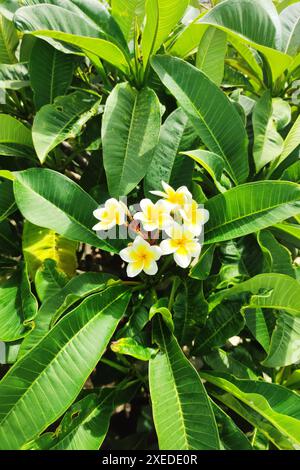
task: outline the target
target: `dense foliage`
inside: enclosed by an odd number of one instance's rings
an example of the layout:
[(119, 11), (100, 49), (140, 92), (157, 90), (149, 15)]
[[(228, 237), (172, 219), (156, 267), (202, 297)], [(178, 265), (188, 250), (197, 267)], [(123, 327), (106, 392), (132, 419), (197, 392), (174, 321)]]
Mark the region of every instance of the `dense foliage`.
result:
[[(293, 0), (232, 0), (205, 2), (182, 0), (0, 0), (0, 376), (0, 449), (194, 449), (259, 450), (300, 448), (300, 159), (300, 2)], [(153, 191), (162, 191), (162, 181), (176, 190), (180, 188), (209, 213), (200, 254), (187, 269), (176, 255), (154, 256), (156, 248), (149, 248), (157, 265), (140, 274), (125, 263), (133, 253), (130, 239), (101, 237), (95, 228), (97, 209), (107, 202), (106, 218), (115, 210), (114, 200), (126, 196), (128, 208), (144, 199), (159, 200)], [(126, 214), (118, 205), (123, 223)]]

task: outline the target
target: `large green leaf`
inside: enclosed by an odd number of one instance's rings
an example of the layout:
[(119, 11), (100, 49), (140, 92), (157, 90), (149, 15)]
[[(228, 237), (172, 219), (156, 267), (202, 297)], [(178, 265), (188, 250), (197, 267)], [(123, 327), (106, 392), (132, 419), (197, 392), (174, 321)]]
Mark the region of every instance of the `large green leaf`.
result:
[(46, 30), (60, 31), (76, 35), (98, 38), (105, 38), (120, 44), (126, 48), (126, 44), (123, 35), (118, 25), (105, 6), (97, 0), (62, 0), (44, 0), (40, 1), (30, 1), (29, 6), (18, 9), (14, 17), (14, 21), (18, 28), (24, 31), (31, 31)]
[(212, 402), (212, 406), (217, 423), (221, 442), (223, 446), (224, 450), (239, 450), (237, 451), (246, 450), (253, 450), (251, 445), (244, 433), (242, 432), (234, 422), (216, 403)]
[(169, 50), (170, 54), (177, 57), (184, 58), (196, 52), (199, 44), (202, 38), (209, 26), (197, 23), (198, 18), (196, 18), (183, 29), (179, 33), (175, 40), (171, 42)]
[(266, 420), (270, 422), (275, 428), (279, 430), (294, 447), (299, 449), (300, 441), (300, 397), (294, 393), (281, 386), (261, 381), (247, 380), (241, 380), (227, 374), (220, 374), (212, 372), (201, 372), (201, 376), (206, 380), (220, 388), (230, 393), (262, 416)]
[(281, 136), (277, 131), (276, 124), (273, 117), (273, 113), (271, 95), (270, 91), (266, 91), (255, 105), (252, 118), (254, 133), (254, 140), (253, 155), (257, 173), (266, 165), (270, 162), (273, 161), (281, 154), (283, 146), (283, 140)]
[[(14, 19), (18, 28), (25, 32), (29, 32), (37, 36), (42, 37), (59, 49), (69, 53), (70, 47), (66, 49), (66, 44), (80, 48), (85, 52), (97, 55), (111, 63), (119, 68), (124, 72), (128, 72), (128, 60), (126, 56), (126, 43), (118, 25), (110, 15), (102, 4), (96, 0), (90, 0), (88, 3), (82, 0), (70, 1), (72, 0), (65, 0), (63, 5), (57, 0), (51, 0), (52, 4), (31, 6), (20, 8), (17, 12)], [(65, 45), (63, 46), (56, 41), (62, 41)], [(74, 52), (74, 47), (70, 49)]]
[(280, 244), (275, 238), (271, 232), (267, 230), (264, 230), (258, 233), (258, 242), (261, 248), (264, 255), (264, 272), (280, 273), (295, 277), (295, 272), (292, 263), (292, 258), (290, 253), (287, 248)]
[[(182, 148), (185, 143), (187, 135), (190, 129), (190, 125), (187, 117), (179, 107), (168, 116), (161, 128), (158, 144), (157, 145), (151, 162), (146, 174), (144, 182), (144, 187), (146, 195), (151, 190), (156, 190), (161, 187), (161, 182), (164, 181), (169, 183), (171, 179), (175, 164), (176, 157), (178, 153)], [(192, 134), (190, 142), (191, 146), (194, 139)]]
[(26, 63), (19, 63), (17, 64), (0, 64), (0, 88), (4, 89), (8, 89), (17, 90), (26, 87), (30, 85), (28, 70), (28, 67)]
[(244, 326), (245, 321), (243, 317), (240, 313), (240, 304), (232, 302), (227, 303), (223, 302), (222, 305), (218, 306), (210, 313), (205, 325), (195, 339), (193, 351), (194, 355), (202, 355), (207, 353), (213, 348), (219, 347), (225, 344), (228, 339), (238, 334)]
[(211, 298), (210, 304), (211, 308), (218, 304), (225, 299), (229, 299), (230, 297), (246, 293), (252, 294), (249, 300), (245, 299), (245, 302), (249, 308), (265, 308), (279, 310), (284, 310), (292, 315), (296, 317), (300, 317), (300, 285), (298, 281), (284, 274), (271, 274), (260, 274), (229, 289), (221, 291)]
[(270, 0), (263, 2), (259, 0), (226, 0), (215, 7), (199, 20), (202, 24), (208, 24), (219, 28), (239, 39), (260, 52), (266, 57), (269, 63), (274, 81), (288, 68), (292, 61), (291, 57), (281, 52), (281, 27), (278, 15), (274, 6)]
[(275, 224), (300, 213), (300, 186), (294, 183), (279, 181), (265, 181), (245, 184), (209, 199), (206, 204), (206, 208), (210, 213), (210, 218), (205, 227), (205, 243), (213, 243), (221, 241), (230, 240), (262, 229)]
[(77, 249), (78, 243), (67, 239), (57, 234), (55, 231), (40, 227), (25, 221), (23, 230), (22, 245), (23, 252), (30, 276), (33, 279), (37, 271), (46, 259), (51, 259), (57, 263), (58, 268), (71, 277), (75, 274), (77, 263), (76, 251)]
[(42, 40), (37, 40), (32, 49), (29, 65), (30, 77), (30, 81), (34, 94), (34, 100), (37, 111), (44, 105), (53, 103), (56, 97), (65, 94), (71, 82), (74, 68), (74, 60), (72, 55), (64, 54)]
[(15, 63), (16, 61), (15, 50), (18, 44), (18, 36), (13, 24), (5, 18), (0, 15), (0, 64), (6, 64)]
[(46, 259), (42, 265), (37, 271), (34, 280), (36, 291), (39, 299), (43, 302), (48, 298), (54, 295), (57, 295), (61, 289), (65, 286), (68, 281), (68, 278), (64, 272), (58, 268), (55, 260), (51, 259)]
[(68, 410), (56, 431), (43, 434), (35, 441), (23, 447), (26, 449), (55, 450), (97, 450), (101, 445), (105, 437), (109, 427), (110, 419), (115, 407), (129, 400), (136, 389), (136, 383), (129, 383), (114, 387), (102, 387), (98, 393), (91, 393), (76, 403)]
[(193, 150), (189, 151), (182, 152), (194, 160), (202, 167), (203, 167), (212, 178), (217, 188), (222, 192), (225, 190), (221, 185), (223, 170), (224, 172), (225, 164), (223, 158), (216, 154), (205, 150)]
[(22, 123), (14, 117), (4, 114), (0, 114), (0, 155), (8, 156), (12, 156), (33, 158), (34, 152), (31, 134), (30, 130)]
[(116, 86), (110, 95), (106, 103), (102, 126), (103, 156), (109, 191), (112, 196), (117, 197), (128, 194), (141, 180), (145, 175), (151, 162), (156, 145), (158, 141), (160, 126), (160, 111), (158, 98), (152, 89), (146, 88), (139, 91), (135, 90), (127, 83), (123, 83)]
[(196, 66), (210, 78), (216, 85), (220, 86), (222, 82), (224, 74), (224, 63), (227, 47), (227, 34), (224, 32), (213, 27), (209, 27), (202, 37), (200, 41), (196, 58)]
[(283, 223), (281, 224), (276, 224), (273, 228), (272, 226), (272, 230), (275, 234), (275, 235), (293, 245), (299, 249), (300, 249), (300, 225), (288, 223)]
[(23, 268), (14, 273), (9, 279), (3, 282), (0, 288), (0, 301), (1, 305), (0, 318), (0, 340), (5, 341), (14, 341), (27, 335), (33, 327), (33, 320), (37, 312), (37, 302), (31, 291), (26, 268)]
[(15, 173), (14, 190), (16, 202), (24, 217), (33, 224), (53, 230), (57, 233), (71, 240), (84, 242), (101, 248), (105, 250), (114, 252), (118, 251), (109, 241), (98, 238), (92, 228), (94, 224), (93, 212), (98, 206), (95, 200), (93, 199), (75, 183), (65, 176), (52, 170), (32, 168), (24, 171)]
[(282, 30), (282, 42), (283, 50), (288, 54), (293, 56), (297, 54), (300, 50), (300, 2), (289, 6), (280, 13), (280, 19)]
[(150, 389), (154, 420), (156, 430), (158, 437), (160, 450), (188, 450), (219, 449), (219, 441), (217, 429), (211, 406), (201, 381), (196, 371), (184, 355), (179, 346), (176, 339), (161, 320), (159, 319), (155, 335), (155, 341), (160, 345), (160, 352), (149, 362), (149, 371)]
[(134, 35), (134, 31), (135, 21), (138, 20), (138, 23), (141, 23), (144, 15), (145, 4), (145, 0), (112, 0), (111, 2), (112, 14), (113, 18), (117, 21), (120, 27), (127, 42), (131, 40)]
[(44, 106), (39, 110), (34, 119), (32, 131), (32, 135), (34, 146), (41, 163), (44, 163), (48, 154), (52, 150), (65, 140), (76, 137), (80, 133), (82, 126), (98, 112), (100, 101), (98, 97), (81, 91), (77, 91), (69, 95), (57, 97), (53, 104), (49, 104)]
[(49, 331), (53, 323), (63, 315), (65, 311), (77, 302), (94, 293), (104, 290), (112, 276), (107, 274), (88, 272), (90, 273), (84, 273), (73, 278), (53, 296), (47, 298), (38, 311), (35, 320), (35, 327), (22, 343), (20, 349), (19, 356), (22, 356), (35, 346)]
[(287, 158), (300, 144), (300, 115), (299, 115), (288, 134), (284, 142), (283, 150), (277, 162), (277, 166)]
[(14, 196), (13, 191), (12, 182), (8, 180), (7, 180), (3, 182), (0, 182), (0, 222), (4, 220), (12, 213), (16, 210), (16, 208)]
[(288, 365), (294, 364), (299, 362), (300, 358), (299, 337), (300, 339), (300, 318), (293, 317), (282, 311), (278, 313), (276, 325), (271, 338), (270, 347), (268, 351), (268, 355), (262, 363), (265, 367), (284, 367)]
[(226, 169), (233, 179), (238, 182), (244, 181), (248, 174), (248, 155), (247, 150), (248, 142), (247, 135), (240, 117), (234, 105), (216, 85), (208, 79), (206, 75), (191, 65), (179, 59), (166, 56), (156, 56), (152, 61), (152, 66), (164, 84), (176, 98), (204, 143), (211, 151), (223, 157), (226, 164)]
[(60, 416), (70, 405), (78, 394), (87, 378), (97, 364), (126, 309), (131, 294), (123, 286), (108, 288), (101, 293), (95, 294), (82, 303), (59, 322), (53, 329), (31, 352), (19, 360), (10, 370), (0, 383), (0, 445), (2, 449), (19, 449), (28, 441), (32, 439)]
[(146, 22), (142, 41), (142, 45), (144, 65), (145, 67), (147, 65), (149, 57), (156, 52), (164, 41), (166, 40), (173, 28), (179, 21), (182, 17), (189, 3), (187, 0), (146, 0)]

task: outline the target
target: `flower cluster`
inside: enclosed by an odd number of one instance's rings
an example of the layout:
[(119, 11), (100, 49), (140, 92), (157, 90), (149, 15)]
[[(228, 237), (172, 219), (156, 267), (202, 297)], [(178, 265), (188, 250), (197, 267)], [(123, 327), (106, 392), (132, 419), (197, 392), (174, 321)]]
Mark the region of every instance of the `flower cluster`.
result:
[(200, 237), (203, 231), (203, 225), (208, 221), (209, 215), (208, 211), (199, 206), (193, 198), (187, 187), (183, 186), (176, 190), (166, 183), (162, 181), (163, 191), (151, 191), (151, 193), (161, 198), (155, 204), (149, 199), (142, 199), (139, 204), (140, 210), (132, 215), (125, 203), (114, 199), (108, 199), (103, 207), (94, 211), (94, 216), (100, 221), (92, 228), (97, 231), (109, 230), (117, 225), (120, 226), (125, 225), (134, 229), (135, 235), (134, 241), (126, 248), (120, 251), (120, 256), (127, 264), (127, 273), (128, 277), (134, 277), (143, 271), (149, 275), (155, 275), (158, 270), (157, 262), (161, 256), (172, 254), (176, 263), (183, 268), (187, 268), (193, 259), (199, 257), (201, 249)]

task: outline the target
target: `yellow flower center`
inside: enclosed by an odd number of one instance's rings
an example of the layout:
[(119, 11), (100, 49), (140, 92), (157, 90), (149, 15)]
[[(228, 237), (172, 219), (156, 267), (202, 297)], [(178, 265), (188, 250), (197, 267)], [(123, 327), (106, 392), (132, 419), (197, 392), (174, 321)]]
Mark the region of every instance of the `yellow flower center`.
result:
[(184, 194), (182, 193), (177, 193), (176, 191), (172, 190), (173, 191), (169, 191), (168, 194), (167, 201), (173, 204), (176, 204), (183, 205), (185, 201)]

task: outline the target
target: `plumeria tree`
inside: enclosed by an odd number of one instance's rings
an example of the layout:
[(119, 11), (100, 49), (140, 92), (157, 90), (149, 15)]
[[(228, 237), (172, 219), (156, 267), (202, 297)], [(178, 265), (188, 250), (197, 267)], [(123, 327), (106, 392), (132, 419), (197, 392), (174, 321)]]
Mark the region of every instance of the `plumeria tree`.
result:
[(300, 100), (300, 3), (296, 0), (230, 0), (205, 2), (182, 0), (0, 0), (0, 449), (101, 449), (239, 450), (300, 449), (300, 286), (299, 282), (300, 216)]

